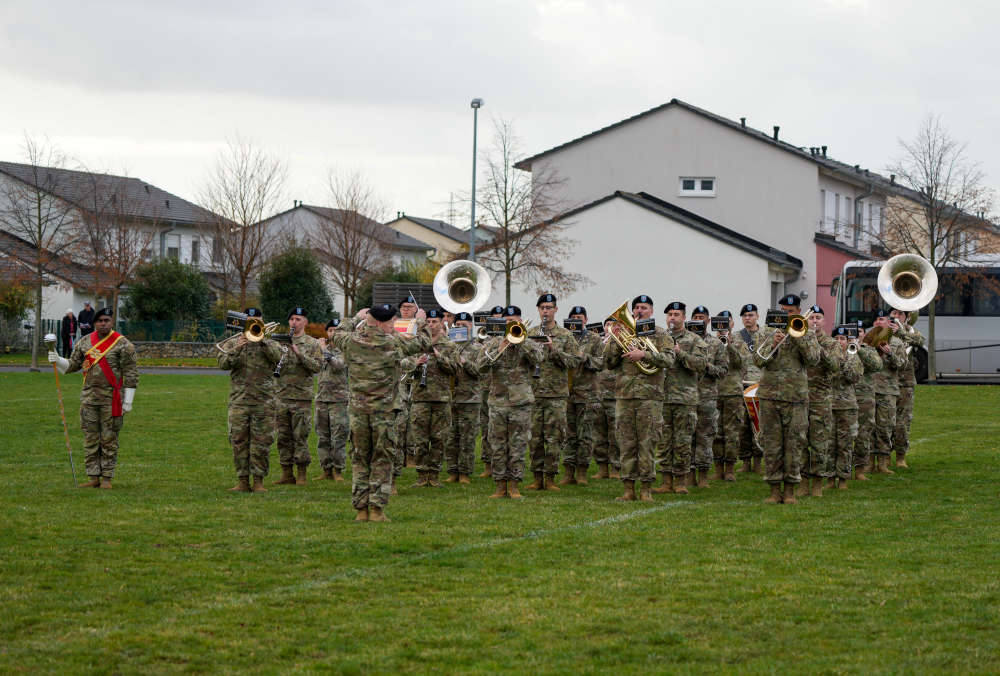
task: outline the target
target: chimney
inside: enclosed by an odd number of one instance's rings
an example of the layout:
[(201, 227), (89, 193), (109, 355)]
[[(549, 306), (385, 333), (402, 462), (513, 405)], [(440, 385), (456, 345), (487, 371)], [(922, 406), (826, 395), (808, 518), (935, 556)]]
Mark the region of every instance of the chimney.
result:
[(861, 165), (857, 164), (853, 166), (856, 173), (860, 173), (860, 166)]
[(896, 174), (890, 174), (890, 183), (891, 185), (895, 185)]
[(169, 199), (165, 199), (165, 204), (167, 209), (171, 208), (170, 207)]
[(741, 128), (746, 128), (746, 117), (741, 117), (740, 120)]
[(827, 157), (827, 150), (828, 146), (824, 145), (820, 147), (822, 152), (822, 157), (825, 158)]
[(780, 126), (776, 125), (774, 125), (773, 130), (773, 138), (776, 142), (779, 138), (779, 134)]
[(151, 194), (150, 193), (149, 185), (147, 183), (146, 185), (144, 185), (145, 191), (147, 194)]

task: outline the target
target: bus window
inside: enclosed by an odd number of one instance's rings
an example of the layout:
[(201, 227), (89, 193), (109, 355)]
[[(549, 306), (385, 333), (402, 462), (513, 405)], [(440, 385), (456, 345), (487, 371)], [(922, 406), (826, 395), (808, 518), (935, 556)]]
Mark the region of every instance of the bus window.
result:
[[(965, 285), (952, 274), (939, 274), (939, 284), (934, 313), (938, 316), (963, 316), (967, 314), (965, 309), (967, 297)], [(925, 307), (920, 314), (927, 314)]]
[(1000, 273), (995, 272), (991, 273), (985, 273), (973, 280), (972, 307), (972, 315), (977, 316), (1000, 316)]

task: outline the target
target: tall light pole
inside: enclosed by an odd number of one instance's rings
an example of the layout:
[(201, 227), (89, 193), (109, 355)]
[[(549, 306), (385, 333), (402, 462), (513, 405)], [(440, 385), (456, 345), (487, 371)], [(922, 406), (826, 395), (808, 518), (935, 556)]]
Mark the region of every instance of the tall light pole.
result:
[(472, 100), (470, 105), (474, 111), (473, 147), (472, 164), (472, 182), (470, 218), (470, 228), (469, 261), (475, 261), (475, 241), (476, 237), (475, 216), (476, 188), (476, 171), (478, 111), (484, 104), (483, 99), (477, 97)]

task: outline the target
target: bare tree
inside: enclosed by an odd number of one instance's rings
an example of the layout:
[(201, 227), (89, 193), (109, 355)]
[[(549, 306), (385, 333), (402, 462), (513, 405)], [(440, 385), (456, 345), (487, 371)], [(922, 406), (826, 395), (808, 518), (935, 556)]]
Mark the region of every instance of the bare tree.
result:
[(569, 259), (577, 242), (567, 237), (565, 232), (573, 223), (558, 217), (569, 209), (559, 196), (565, 181), (550, 169), (538, 167), (531, 174), (515, 169), (514, 164), (520, 153), (520, 143), (509, 121), (494, 120), (494, 134), (492, 147), (485, 159), (485, 179), (476, 197), (481, 216), (477, 221), (477, 226), (485, 225), (495, 233), (495, 239), (477, 252), (477, 261), (492, 272), (504, 275), (506, 303), (510, 303), (512, 281), (539, 292), (552, 291), (565, 294), (592, 283), (584, 275), (564, 269), (563, 262)]
[(245, 306), (249, 283), (261, 269), (269, 254), (268, 228), (264, 220), (275, 213), (285, 198), (285, 186), (287, 178), (287, 165), (280, 159), (271, 155), (248, 140), (238, 136), (228, 142), (227, 148), (220, 152), (215, 164), (199, 190), (198, 198), (202, 206), (217, 215), (215, 222), (211, 224), (209, 236), (220, 239), (225, 263), (221, 266), (223, 270), (229, 270), (236, 279), (241, 307)]
[[(985, 176), (979, 165), (966, 156), (967, 145), (956, 141), (942, 125), (939, 117), (927, 116), (913, 141), (898, 140), (903, 153), (888, 168), (906, 190), (888, 196), (885, 218), (881, 230), (872, 234), (887, 256), (903, 253), (915, 253), (925, 258), (936, 268), (947, 266), (964, 266), (974, 262), (976, 255), (989, 252), (983, 245), (988, 240), (983, 236), (994, 227), (985, 218), (992, 206), (993, 192), (984, 185)], [(935, 380), (935, 319), (936, 299), (928, 305), (928, 372), (930, 380)], [(967, 274), (953, 281), (970, 288), (972, 275)]]
[(328, 175), (327, 185), (330, 207), (323, 210), (318, 226), (307, 235), (310, 247), (320, 255), (333, 281), (344, 294), (343, 316), (350, 316), (353, 312), (354, 299), (359, 289), (368, 277), (390, 266), (390, 230), (382, 224), (386, 207), (374, 189), (359, 172), (339, 172), (332, 169)]
[(25, 180), (4, 176), (0, 209), (0, 226), (8, 232), (26, 241), (32, 249), (32, 259), (27, 262), (31, 270), (30, 284), (34, 292), (34, 324), (31, 351), (31, 368), (37, 371), (42, 315), (42, 297), (48, 271), (73, 244), (73, 234), (77, 213), (72, 203), (54, 196), (60, 193), (60, 181), (65, 174), (49, 169), (62, 169), (66, 163), (66, 157), (47, 139), (37, 140), (25, 134), (23, 152), (30, 173)]

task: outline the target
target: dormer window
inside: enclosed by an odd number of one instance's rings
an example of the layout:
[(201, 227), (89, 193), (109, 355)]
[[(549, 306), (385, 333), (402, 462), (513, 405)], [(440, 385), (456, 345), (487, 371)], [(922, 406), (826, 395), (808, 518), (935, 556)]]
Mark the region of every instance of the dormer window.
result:
[(716, 181), (714, 177), (680, 177), (679, 189), (678, 196), (701, 197), (714, 197), (716, 193)]

